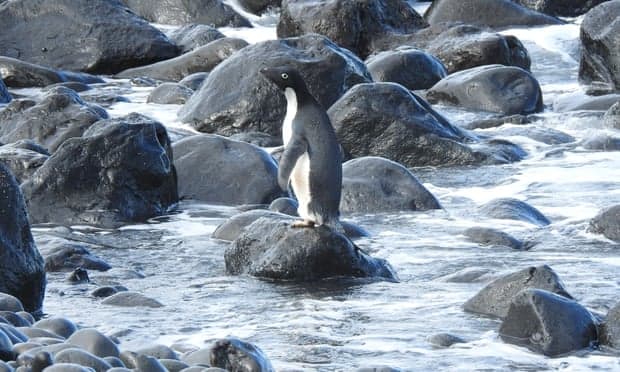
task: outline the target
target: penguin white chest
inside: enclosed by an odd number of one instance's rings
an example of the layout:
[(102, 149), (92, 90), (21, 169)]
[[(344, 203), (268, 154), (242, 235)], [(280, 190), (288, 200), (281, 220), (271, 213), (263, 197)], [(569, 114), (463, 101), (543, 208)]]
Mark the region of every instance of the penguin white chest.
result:
[(298, 105), (297, 96), (293, 88), (287, 87), (284, 91), (287, 102), (286, 114), (283, 122), (282, 129), (282, 133), (283, 143), (285, 147), (290, 140), (292, 135), (293, 127), (293, 121), (297, 113), (297, 107)]

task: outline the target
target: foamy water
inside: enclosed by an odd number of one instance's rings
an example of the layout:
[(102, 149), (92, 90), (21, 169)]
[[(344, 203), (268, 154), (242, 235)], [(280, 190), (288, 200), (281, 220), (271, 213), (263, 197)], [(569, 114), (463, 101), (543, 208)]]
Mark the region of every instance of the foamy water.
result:
[[(461, 306), (491, 279), (532, 265), (548, 264), (557, 272), (572, 295), (592, 311), (603, 314), (620, 299), (620, 246), (588, 231), (588, 221), (603, 208), (620, 203), (620, 152), (588, 152), (575, 144), (549, 145), (521, 136), (504, 137), (522, 146), (529, 152), (526, 160), (508, 165), (442, 169), (424, 168), (413, 171), (440, 201), (444, 210), (344, 216), (373, 234), (357, 244), (373, 255), (389, 260), (399, 274), (400, 283), (325, 282), (303, 285), (270, 283), (247, 277), (226, 276), (223, 258), (227, 243), (209, 238), (214, 229), (238, 209), (183, 201), (177, 214), (113, 231), (80, 229), (83, 234), (106, 244), (91, 250), (114, 266), (112, 273), (90, 273), (93, 284), (119, 283), (160, 301), (166, 306), (155, 309), (132, 308), (125, 309), (103, 305), (89, 294), (96, 284), (71, 286), (64, 281), (64, 274), (50, 274), (45, 306), (47, 314), (61, 315), (119, 337), (122, 349), (132, 349), (153, 343), (184, 344), (194, 347), (208, 347), (217, 338), (232, 335), (258, 344), (278, 370), (329, 371), (349, 371), (359, 367), (386, 365), (405, 370), (507, 370), (620, 371), (620, 358), (607, 352), (585, 351), (561, 358), (548, 358), (498, 340), (499, 321), (465, 313)], [(533, 74), (540, 80), (547, 104), (562, 95), (582, 90), (577, 82), (578, 24), (526, 29), (504, 31), (519, 37), (531, 53)], [(477, 207), (496, 197), (512, 197), (524, 200), (541, 210), (553, 223), (543, 229), (525, 223), (485, 218), (477, 213)], [(137, 111), (159, 120), (176, 134), (194, 131), (177, 120), (176, 113), (180, 106), (145, 104), (150, 88), (134, 88), (127, 83), (129, 103), (117, 103), (107, 111), (114, 117)], [(579, 140), (601, 130), (599, 113), (555, 113), (547, 110), (534, 125), (561, 130)], [(487, 226), (539, 242), (531, 251), (517, 251), (502, 247), (482, 247), (468, 241), (461, 233), (471, 226)], [(247, 17), (260, 26), (251, 30), (223, 29), (225, 35), (240, 37), (252, 42), (275, 38), (274, 15), (263, 18)], [(434, 348), (428, 341), (428, 336), (446, 331), (469, 341), (449, 348)], [(487, 272), (478, 283), (447, 283), (444, 277), (469, 268)], [(489, 116), (485, 113), (473, 113), (438, 106), (455, 124)], [(40, 246), (50, 230), (36, 227), (35, 234)], [(125, 274), (128, 269), (145, 275), (142, 279)]]

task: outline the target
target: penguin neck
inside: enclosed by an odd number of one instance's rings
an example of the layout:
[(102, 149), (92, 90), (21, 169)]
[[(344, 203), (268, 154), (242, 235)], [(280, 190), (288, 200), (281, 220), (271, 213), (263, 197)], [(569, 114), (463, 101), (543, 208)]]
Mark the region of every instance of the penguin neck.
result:
[(283, 143), (285, 147), (291, 139), (293, 128), (293, 121), (297, 113), (298, 105), (298, 98), (296, 93), (293, 88), (287, 87), (284, 91), (287, 103), (286, 114), (283, 123), (282, 132)]

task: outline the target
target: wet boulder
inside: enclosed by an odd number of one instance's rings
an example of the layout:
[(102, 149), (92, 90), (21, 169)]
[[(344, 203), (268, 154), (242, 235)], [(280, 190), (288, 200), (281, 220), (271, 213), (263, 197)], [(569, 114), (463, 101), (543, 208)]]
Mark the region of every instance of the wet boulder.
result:
[(90, 252), (85, 244), (67, 243), (63, 244), (51, 247), (47, 247), (43, 254), (45, 258), (45, 268), (46, 272), (70, 271), (80, 268), (88, 270), (108, 271), (112, 267), (104, 260)]
[(277, 165), (271, 156), (263, 150), (251, 144), (232, 140), (216, 135), (203, 134), (184, 138), (174, 143), (173, 150), (175, 155), (174, 164), (178, 173), (179, 195), (183, 198), (189, 198), (217, 204), (236, 205), (269, 203), (283, 193), (277, 183)]
[(187, 76), (180, 81), (179, 80), (179, 84), (183, 85), (193, 90), (193, 91), (197, 91), (208, 76), (210, 74), (206, 72), (198, 72)]
[(9, 103), (12, 99), (12, 97), (3, 81), (3, 80), (0, 76), (0, 104)]
[(584, 14), (597, 5), (610, 0), (512, 0), (519, 4), (539, 12), (558, 17), (575, 17)]
[(162, 303), (155, 299), (146, 296), (142, 294), (137, 292), (126, 291), (122, 291), (105, 298), (101, 303), (104, 305), (107, 305), (121, 307), (138, 307), (155, 308), (159, 308), (164, 306)]
[(121, 0), (137, 14), (151, 22), (175, 25), (184, 25), (194, 23), (211, 25), (214, 27), (251, 27), (251, 23), (241, 15), (234, 11), (234, 9), (220, 0), (195, 0), (191, 1), (179, 0), (170, 0), (154, 3), (150, 0)]
[(499, 198), (490, 201), (479, 208), (480, 213), (490, 218), (518, 220), (533, 224), (541, 227), (549, 225), (551, 223), (539, 210), (525, 202), (512, 198)]
[(479, 27), (470, 25), (461, 25), (449, 26), (441, 24), (420, 31), (415, 35), (415, 39), (412, 40), (413, 44), (438, 58), (445, 66), (449, 74), (479, 66), (496, 64), (519, 67), (529, 71), (531, 63), (528, 51), (517, 37), (487, 31)]
[(24, 87), (46, 87), (55, 84), (71, 82), (84, 84), (103, 83), (104, 80), (96, 76), (84, 73), (78, 73), (58, 70), (22, 61), (15, 58), (0, 56), (0, 76), (8, 86), (19, 88)]
[(302, 37), (267, 41), (247, 46), (217, 66), (210, 74), (201, 87), (179, 111), (179, 117), (183, 122), (188, 123), (201, 132), (215, 133), (227, 136), (243, 132), (262, 132), (281, 138), (281, 128), (286, 110), (286, 101), (283, 93), (259, 72), (260, 68), (289, 65), (297, 69), (305, 80), (311, 93), (325, 108), (329, 107), (352, 86), (359, 83), (371, 81), (371, 77), (362, 61), (346, 50), (339, 47), (325, 37), (318, 35), (307, 35)]
[(552, 357), (592, 346), (598, 339), (596, 323), (591, 313), (581, 305), (575, 301), (545, 290), (530, 288), (520, 292), (512, 299), (508, 312), (499, 329), (499, 335), (504, 342), (524, 346), (531, 350)]
[(400, 85), (393, 83), (375, 83), (371, 84), (359, 84), (352, 88), (327, 111), (335, 130), (339, 141), (348, 156), (352, 158), (367, 156), (380, 156), (397, 162), (407, 167), (424, 166), (441, 166), (505, 162), (512, 161), (499, 153), (498, 149), (506, 144), (489, 145), (477, 143), (475, 148), (464, 142), (477, 142), (475, 137), (453, 125), (431, 108), (429, 104)]
[(158, 80), (169, 81), (179, 81), (192, 74), (198, 72), (209, 72), (215, 68), (221, 62), (249, 44), (243, 40), (235, 38), (221, 38), (178, 57), (163, 61), (150, 65), (133, 68), (123, 71), (116, 75), (118, 78), (125, 78), (146, 77)]
[(580, 37), (582, 45), (579, 72), (579, 80), (583, 83), (594, 83), (606, 86), (608, 91), (620, 91), (620, 22), (617, 21), (620, 16), (620, 0), (613, 0), (602, 3), (590, 10), (583, 19), (580, 30)]
[(605, 127), (611, 128), (620, 129), (620, 100), (609, 108), (604, 115), (603, 119), (603, 123)]
[(562, 24), (562, 21), (554, 17), (534, 11), (518, 4), (510, 0), (435, 0), (423, 16), (431, 26), (441, 23), (461, 23), (493, 28), (498, 29), (519, 26), (536, 26), (545, 25)]
[(188, 24), (172, 31), (168, 36), (182, 51), (180, 52), (184, 54), (221, 38), (225, 38), (225, 35), (215, 28), (204, 24)]
[(477, 227), (473, 227), (464, 231), (463, 233), (469, 240), (482, 245), (503, 246), (518, 250), (528, 250), (536, 243), (528, 241), (522, 241), (514, 237), (509, 234), (499, 230), (491, 228)]
[(55, 363), (71, 363), (91, 368), (96, 371), (106, 371), (113, 367), (102, 358), (96, 356), (84, 350), (77, 348), (69, 348), (61, 351), (55, 355), (54, 360)]
[(66, 318), (53, 316), (48, 318), (43, 319), (36, 322), (33, 326), (35, 328), (46, 330), (63, 338), (68, 338), (79, 329), (76, 324), (70, 320)]
[(518, 67), (498, 65), (487, 65), (473, 68), (457, 72), (448, 76), (440, 81), (427, 91), (427, 99), (432, 103), (439, 103), (461, 107), (467, 109), (494, 112), (504, 115), (527, 114), (543, 111), (543, 100), (541, 88), (537, 80), (528, 72)]
[(407, 168), (395, 162), (379, 157), (362, 157), (345, 162), (343, 168), (342, 196), (340, 206), (341, 213), (371, 213), (414, 210), (422, 211), (442, 208), (437, 200)]
[(32, 150), (28, 148), (24, 148), (19, 144), (26, 141), (18, 141), (18, 142), (0, 146), (0, 163), (2, 163), (11, 170), (18, 183), (22, 183), (26, 180), (46, 161), (49, 156), (47, 152), (43, 153)]
[(610, 346), (616, 349), (620, 349), (620, 303), (618, 303), (609, 310), (602, 325), (601, 330), (601, 342), (606, 345)]
[(85, 103), (75, 91), (64, 87), (58, 87), (47, 91), (39, 102), (26, 99), (12, 101), (0, 114), (0, 141), (7, 143), (15, 142), (20, 140), (29, 139), (33, 140), (52, 153), (67, 139), (80, 136), (95, 122), (108, 117), (106, 112), (102, 108)]
[(553, 102), (553, 110), (557, 112), (563, 112), (587, 110), (592, 111), (605, 111), (610, 110), (612, 106), (620, 100), (620, 94), (606, 94), (595, 96), (586, 94), (585, 92), (579, 91), (559, 95)]
[(438, 59), (432, 55), (420, 50), (414, 49), (399, 50), (382, 52), (376, 55), (371, 56), (366, 62), (367, 68), (375, 82), (392, 82), (400, 84), (411, 90), (428, 89), (448, 74), (446, 69)]
[(228, 337), (228, 338), (217, 340), (211, 349), (210, 356), (210, 366), (220, 368), (230, 371), (237, 371), (274, 372), (275, 370), (268, 359), (260, 348), (250, 343), (236, 338)]
[(36, 247), (32, 236), (25, 203), (20, 188), (12, 174), (0, 163), (0, 238), (0, 288), (0, 292), (12, 295), (21, 301), (25, 310), (31, 312), (39, 312), (42, 306), (46, 284), (46, 279), (43, 259)]
[(187, 87), (178, 83), (165, 83), (161, 84), (151, 92), (147, 98), (147, 103), (166, 104), (184, 104), (190, 98), (194, 91)]
[(226, 269), (229, 274), (236, 275), (246, 274), (261, 278), (281, 280), (310, 281), (333, 277), (346, 277), (369, 278), (392, 281), (396, 279), (396, 275), (390, 265), (385, 260), (369, 257), (343, 235), (325, 226), (313, 228), (294, 228), (289, 221), (260, 218), (247, 227), (225, 252)]
[(567, 293), (558, 275), (548, 265), (541, 265), (543, 266), (531, 267), (503, 276), (495, 280), (490, 283), (464, 304), (464, 309), (467, 311), (492, 317), (505, 318), (508, 313), (511, 303), (517, 294), (521, 291), (528, 288), (533, 288), (540, 289), (554, 293), (569, 299), (573, 299), (571, 295)]
[(17, 0), (0, 4), (0, 22), (3, 26), (3, 31), (0, 35), (0, 55), (17, 58), (31, 63), (74, 71), (83, 71), (97, 73), (114, 73), (130, 67), (151, 63), (176, 56), (177, 48), (165, 35), (122, 5), (120, 1), (58, 0), (51, 2), (42, 2), (38, 0)]
[(102, 226), (117, 226), (130, 222), (144, 221), (149, 218), (166, 213), (178, 199), (175, 168), (172, 164), (172, 152), (167, 132), (163, 125), (139, 114), (131, 114), (125, 117), (99, 121), (80, 137), (72, 138), (64, 142), (22, 187), (26, 199), (28, 203), (31, 222), (36, 223), (51, 222), (64, 225), (75, 224), (84, 224)]
[(118, 347), (112, 339), (93, 328), (83, 328), (72, 333), (70, 337), (68, 337), (66, 342), (87, 351), (92, 354), (101, 358), (110, 356), (119, 357), (120, 353)]
[[(295, 208), (291, 213), (285, 214), (284, 212), (271, 210), (257, 209), (247, 211), (234, 215), (217, 227), (213, 233), (212, 238), (229, 241), (233, 241), (237, 239), (247, 227), (260, 218), (264, 217), (275, 222), (284, 222), (291, 223), (297, 220), (292, 216), (298, 216), (296, 209), (298, 204), (296, 200), (292, 199), (291, 205)], [(346, 236), (352, 239), (368, 236), (369, 234), (362, 228), (346, 221), (340, 221)], [(286, 198), (279, 198), (280, 200)]]
[(594, 233), (601, 234), (607, 238), (620, 243), (620, 205), (616, 205), (602, 211), (590, 221), (589, 229), (588, 230)]
[(280, 17), (277, 27), (277, 34), (279, 38), (298, 36), (313, 33), (325, 35), (339, 45), (350, 50), (363, 59), (376, 50), (376, 45), (383, 39), (395, 34), (399, 35), (410, 34), (422, 28), (427, 27), (427, 22), (404, 0), (343, 0), (329, 1), (297, 0), (283, 0)]

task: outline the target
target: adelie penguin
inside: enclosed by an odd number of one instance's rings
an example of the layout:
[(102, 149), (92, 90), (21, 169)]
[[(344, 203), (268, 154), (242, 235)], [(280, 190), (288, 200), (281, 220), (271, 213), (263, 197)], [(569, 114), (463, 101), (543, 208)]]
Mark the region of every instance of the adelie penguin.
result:
[(282, 128), (284, 151), (280, 159), (278, 181), (281, 189), (288, 190), (289, 181), (298, 200), (298, 213), (302, 220), (293, 223), (293, 227), (309, 227), (325, 225), (331, 228), (341, 229), (339, 219), (339, 208), (341, 196), (342, 176), (341, 152), (333, 127), (326, 112), (309, 92), (301, 75), (292, 67), (278, 67), (274, 68), (263, 68), (260, 72), (281, 89), (287, 99), (287, 109)]

